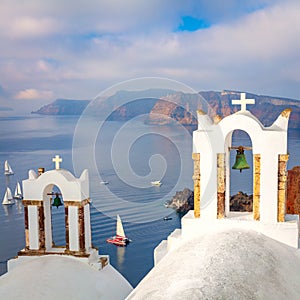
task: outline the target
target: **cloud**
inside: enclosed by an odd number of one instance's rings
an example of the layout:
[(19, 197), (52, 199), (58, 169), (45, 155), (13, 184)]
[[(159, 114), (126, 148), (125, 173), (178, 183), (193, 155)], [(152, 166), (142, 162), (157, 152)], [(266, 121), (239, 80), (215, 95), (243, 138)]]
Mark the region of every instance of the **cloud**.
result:
[(58, 26), (57, 21), (50, 18), (39, 18), (27, 17), (25, 16), (11, 21), (8, 33), (15, 38), (27, 39), (27, 38), (47, 36), (51, 34), (58, 33), (60, 26)]
[[(182, 68), (184, 75), (187, 68), (192, 72), (211, 72), (211, 68), (223, 73), (225, 80), (229, 73), (236, 71), (236, 76), (242, 77), (249, 71), (264, 65), (274, 68), (278, 67), (284, 63), (291, 65), (293, 58), (299, 58), (300, 43), (296, 37), (300, 35), (300, 21), (298, 17), (299, 5), (279, 6), (266, 10), (254, 12), (247, 16), (223, 25), (216, 25), (206, 29), (193, 32), (157, 33), (147, 36), (126, 37), (118, 40), (107, 37), (96, 39), (91, 43), (88, 53), (88, 57), (84, 57), (84, 63), (88, 62), (88, 68), (84, 68), (87, 73), (89, 68), (93, 73), (95, 69), (104, 75), (106, 70), (119, 68), (122, 73), (127, 70), (127, 74), (138, 73), (155, 72), (165, 69), (169, 75), (172, 69), (176, 70)], [(92, 61), (98, 62), (93, 69), (89, 63)]]
[[(298, 17), (300, 10), (300, 2), (291, 0), (253, 0), (245, 1), (235, 0), (221, 1), (187, 0), (145, 1), (133, 0), (124, 2), (120, 0), (82, 0), (72, 3), (60, 0), (47, 1), (29, 0), (23, 5), (19, 5), (17, 0), (10, 0), (1, 5), (0, 18), (0, 36), (1, 40), (0, 69), (1, 84), (11, 91), (21, 91), (15, 96), (19, 99), (42, 99), (47, 100), (51, 97), (80, 98), (91, 98), (104, 89), (118, 82), (132, 78), (148, 76), (166, 77), (184, 82), (198, 90), (208, 89), (221, 90), (230, 88), (260, 93), (300, 98), (299, 72), (300, 50), (300, 21)], [(199, 20), (205, 20), (210, 27), (200, 26), (198, 30), (177, 30), (184, 17)], [(25, 91), (24, 87), (36, 87)]]
[(37, 72), (41, 72), (48, 73), (53, 72), (58, 69), (60, 68), (60, 62), (54, 59), (50, 58), (40, 58), (36, 63), (36, 70)]
[(21, 6), (18, 0), (11, 0), (1, 4), (0, 19), (0, 33), (5, 36), (10, 36), (20, 39), (46, 37), (54, 34), (61, 35), (88, 34), (96, 32), (100, 34), (117, 34), (133, 32), (138, 32), (146, 30), (169, 28), (173, 25), (174, 19), (180, 21), (180, 15), (178, 9), (185, 6), (177, 0), (173, 1), (169, 0), (162, 2), (157, 0), (149, 1), (129, 0), (131, 1), (111, 0), (81, 0), (74, 2), (54, 0), (48, 1), (29, 0)]
[(53, 92), (49, 91), (41, 91), (34, 89), (26, 89), (19, 92), (15, 95), (15, 99), (25, 99), (29, 100), (44, 99), (51, 99), (53, 96)]
[(125, 34), (148, 33), (160, 31), (169, 32), (178, 28), (182, 22), (182, 17), (204, 20), (211, 24), (216, 24), (226, 22), (246, 14), (280, 2), (280, 0), (250, 0), (246, 1), (234, 0), (227, 0), (226, 3), (222, 0), (188, 0), (184, 1), (178, 0), (167, 0), (163, 1), (157, 0), (148, 1), (132, 0), (127, 1), (119, 0), (80, 0), (71, 2), (66, 0), (54, 0), (50, 1), (28, 0), (24, 4), (20, 4), (18, 0), (12, 0), (1, 3), (0, 20), (0, 33), (7, 36), (12, 36), (18, 38), (48, 37), (54, 34), (60, 35), (89, 34)]

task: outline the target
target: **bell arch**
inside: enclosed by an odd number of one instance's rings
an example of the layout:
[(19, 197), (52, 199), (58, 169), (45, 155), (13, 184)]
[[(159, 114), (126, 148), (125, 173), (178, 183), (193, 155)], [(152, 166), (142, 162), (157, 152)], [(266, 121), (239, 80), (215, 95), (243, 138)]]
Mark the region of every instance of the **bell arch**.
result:
[[(56, 221), (57, 221), (58, 217), (58, 213), (60, 220), (63, 216), (63, 227), (66, 228), (67, 214), (63, 201), (59, 211), (57, 211), (53, 205), (53, 201), (56, 196), (60, 196), (59, 197), (61, 201), (63, 199), (61, 189), (56, 184), (51, 183), (45, 187), (43, 194), (44, 221), (45, 243), (45, 250), (50, 252), (52, 248), (58, 245), (62, 246), (66, 245), (67, 238), (65, 232), (64, 237), (64, 244), (58, 243), (56, 238), (55, 240), (54, 232), (58, 225)], [(59, 191), (57, 192), (53, 192), (55, 186)], [(59, 229), (61, 230), (61, 225)]]
[(194, 185), (194, 217), (198, 218), (213, 219), (226, 217), (225, 204), (225, 197), (229, 188), (228, 183), (229, 174), (228, 173), (229, 166), (227, 160), (229, 153), (228, 147), (231, 147), (232, 132), (236, 130), (242, 130), (248, 134), (252, 143), (253, 165), (253, 219), (268, 223), (283, 222), (285, 213), (284, 208), (286, 189), (286, 166), (288, 158), (287, 149), (287, 130), (289, 117), (291, 110), (287, 109), (283, 111), (272, 125), (268, 127), (264, 127), (258, 119), (245, 109), (239, 111), (222, 119), (218, 118), (211, 120), (207, 114), (202, 111), (197, 111), (198, 121), (198, 129), (193, 133)]
[[(239, 146), (245, 147), (244, 151), (246, 155), (244, 156), (248, 158), (247, 162), (249, 165), (249, 170), (245, 170), (244, 172), (251, 172), (251, 179), (250, 183), (251, 187), (250, 189), (253, 196), (254, 197), (255, 192), (258, 196), (260, 193), (259, 191), (260, 187), (259, 185), (255, 186), (255, 182), (257, 182), (255, 170), (255, 156), (252, 151), (253, 147), (253, 143), (250, 135), (246, 131), (239, 129), (235, 129), (229, 132), (228, 132), (225, 138), (225, 160), (224, 164), (225, 182), (225, 206), (224, 204), (225, 209), (223, 213), (223, 217), (228, 217), (230, 213), (230, 202), (232, 185), (233, 181), (233, 177), (244, 176), (244, 173), (233, 175), (233, 172), (239, 172), (232, 169), (234, 162), (230, 157), (235, 156)], [(233, 145), (233, 137), (237, 134), (243, 135), (246, 142), (235, 142), (235, 145)], [(259, 206), (253, 204), (252, 214), (253, 212), (253, 218), (256, 219), (254, 216), (259, 215)], [(249, 151), (251, 151), (251, 156), (248, 155)], [(238, 192), (237, 190), (234, 192)], [(234, 155), (231, 154), (234, 153)]]
[[(61, 169), (54, 169), (38, 175), (32, 170), (29, 171), (29, 178), (23, 181), (24, 199), (23, 201), (25, 214), (25, 225), (26, 247), (27, 252), (54, 253), (61, 253), (79, 255), (85, 255), (91, 249), (90, 211), (89, 206), (90, 201), (89, 196), (88, 170), (84, 170), (80, 178), (76, 178), (68, 171)], [(51, 205), (49, 195), (55, 185), (59, 189), (64, 200), (65, 226), (65, 243), (64, 247), (57, 247), (53, 244), (52, 231)]]
[[(247, 111), (241, 113), (239, 112), (229, 116), (220, 121), (219, 125), (224, 137), (225, 152), (225, 156), (229, 158), (229, 147), (231, 146), (232, 138), (232, 133), (236, 130), (241, 130), (247, 133), (251, 140), (252, 144), (253, 166), (253, 220), (260, 220), (261, 216), (268, 222), (276, 222), (278, 218), (278, 205), (277, 201), (278, 193), (278, 157), (282, 152), (286, 153), (287, 149), (285, 148), (286, 142), (286, 136), (284, 141), (282, 138), (287, 134), (282, 130), (275, 131), (272, 127), (268, 128), (264, 128), (260, 121), (249, 112)], [(229, 194), (230, 178), (228, 174), (230, 166), (227, 160), (225, 172), (226, 180), (226, 196), (225, 203), (229, 204)], [(229, 210), (225, 210), (224, 216), (229, 216)], [(263, 205), (263, 211), (261, 214), (261, 205)], [(262, 180), (264, 188), (262, 191)], [(274, 145), (275, 140), (277, 145)]]

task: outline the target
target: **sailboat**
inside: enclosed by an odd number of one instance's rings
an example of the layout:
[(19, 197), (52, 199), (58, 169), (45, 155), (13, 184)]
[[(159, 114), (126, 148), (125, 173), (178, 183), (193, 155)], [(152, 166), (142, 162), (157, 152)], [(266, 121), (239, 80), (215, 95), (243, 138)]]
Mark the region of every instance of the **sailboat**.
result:
[(8, 175), (13, 175), (14, 173), (12, 169), (7, 160), (5, 160), (4, 167), (4, 174), (10, 176)]
[(13, 199), (11, 191), (9, 187), (7, 187), (2, 203), (4, 205), (11, 205), (15, 204), (14, 199)]
[(17, 200), (21, 200), (23, 198), (21, 190), (21, 187), (19, 182), (18, 181), (15, 189), (14, 196), (13, 198)]
[(107, 239), (106, 241), (109, 243), (116, 244), (114, 245), (121, 246), (127, 246), (128, 243), (132, 241), (130, 239), (126, 237), (123, 227), (121, 219), (119, 215), (117, 215), (117, 216), (116, 234), (116, 235), (112, 237)]

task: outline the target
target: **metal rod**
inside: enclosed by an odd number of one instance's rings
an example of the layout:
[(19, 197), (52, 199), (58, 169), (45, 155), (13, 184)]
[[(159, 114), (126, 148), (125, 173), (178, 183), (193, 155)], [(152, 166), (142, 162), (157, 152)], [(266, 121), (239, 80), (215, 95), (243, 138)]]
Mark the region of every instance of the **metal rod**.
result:
[(57, 193), (51, 192), (53, 193), (47, 193), (47, 195), (63, 195), (61, 193)]
[(244, 149), (242, 150), (252, 150), (252, 147), (241, 146), (232, 146), (227, 148), (230, 150), (236, 150), (240, 148), (241, 147)]

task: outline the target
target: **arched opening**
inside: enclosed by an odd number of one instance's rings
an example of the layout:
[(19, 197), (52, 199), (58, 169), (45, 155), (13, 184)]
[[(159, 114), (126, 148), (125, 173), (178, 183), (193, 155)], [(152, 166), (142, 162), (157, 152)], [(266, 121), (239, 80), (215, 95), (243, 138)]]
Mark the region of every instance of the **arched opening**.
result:
[(46, 251), (51, 251), (49, 250), (55, 247), (65, 247), (66, 243), (66, 234), (65, 213), (64, 204), (62, 194), (58, 186), (54, 185), (55, 184), (50, 184), (45, 188), (44, 193), (44, 213), (45, 219), (44, 223), (45, 227), (45, 245)]
[[(226, 194), (226, 216), (230, 216), (230, 212), (238, 212), (253, 213), (253, 166), (252, 143), (250, 136), (246, 132), (242, 130), (233, 130), (228, 136), (227, 140), (228, 148), (226, 178), (227, 183)], [(236, 164), (237, 158), (237, 147), (244, 146), (244, 153), (246, 160), (244, 165), (248, 164), (250, 168), (248, 169), (234, 169), (231, 167), (239, 165), (241, 164)]]

